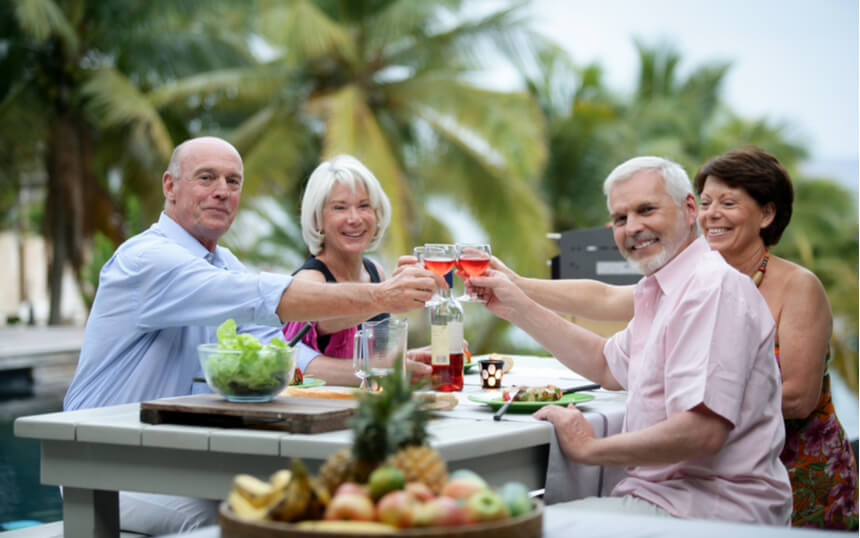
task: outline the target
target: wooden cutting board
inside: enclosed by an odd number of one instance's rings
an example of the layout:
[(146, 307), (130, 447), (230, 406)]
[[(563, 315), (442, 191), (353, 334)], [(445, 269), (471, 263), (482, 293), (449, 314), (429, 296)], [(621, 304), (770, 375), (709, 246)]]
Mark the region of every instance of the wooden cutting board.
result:
[(273, 429), (295, 433), (318, 433), (348, 428), (347, 420), (355, 413), (357, 402), (348, 400), (331, 400), (315, 398), (287, 397), (280, 396), (267, 403), (233, 403), (216, 394), (200, 394), (141, 402), (140, 421), (151, 424), (175, 424), (237, 428)]

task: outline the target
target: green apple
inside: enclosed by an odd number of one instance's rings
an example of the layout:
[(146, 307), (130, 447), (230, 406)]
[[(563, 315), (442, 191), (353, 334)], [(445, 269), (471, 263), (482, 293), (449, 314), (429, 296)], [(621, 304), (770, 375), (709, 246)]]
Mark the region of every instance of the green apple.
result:
[(391, 466), (381, 466), (374, 470), (369, 477), (368, 484), (368, 489), (374, 501), (378, 501), (382, 497), (389, 492), (403, 489), (405, 485), (405, 475), (398, 469)]
[(515, 517), (532, 511), (532, 503), (530, 498), (528, 489), (522, 483), (516, 482), (506, 482), (499, 491), (499, 494), (506, 505), (512, 517)]
[(471, 495), (466, 502), (465, 506), (467, 518), (470, 522), (474, 522), (491, 521), (509, 518), (511, 513), (499, 494), (489, 489), (484, 489)]

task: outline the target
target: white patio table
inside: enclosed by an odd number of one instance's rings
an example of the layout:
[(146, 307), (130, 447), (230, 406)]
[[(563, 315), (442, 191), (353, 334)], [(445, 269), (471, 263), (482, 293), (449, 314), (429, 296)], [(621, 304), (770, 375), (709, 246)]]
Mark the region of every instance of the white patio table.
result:
[[(248, 473), (263, 477), (289, 465), (289, 458), (301, 458), (313, 472), (332, 453), (352, 442), (349, 429), (316, 434), (294, 434), (275, 431), (175, 425), (152, 425), (139, 421), (140, 404), (132, 404), (24, 417), (15, 421), (15, 435), (41, 440), (41, 483), (63, 486), (64, 535), (68, 538), (118, 536), (118, 490), (137, 491), (217, 499), (225, 499), (235, 473)], [(561, 458), (551, 425), (521, 414), (508, 414), (502, 421), (493, 421), (490, 407), (467, 400), (468, 394), (481, 391), (478, 374), (466, 375), (466, 384), (458, 406), (430, 424), (431, 443), (448, 463), (449, 469), (470, 468), (483, 476), (494, 486), (513, 479), (524, 483), (531, 489), (547, 488), (546, 494), (562, 500), (607, 492), (617, 478), (598, 467), (570, 466)], [(585, 381), (550, 358), (514, 356), (515, 368), (504, 377), (505, 384), (554, 384), (565, 388)], [(596, 399), (582, 406), (598, 436), (620, 430), (624, 396), (598, 390)]]

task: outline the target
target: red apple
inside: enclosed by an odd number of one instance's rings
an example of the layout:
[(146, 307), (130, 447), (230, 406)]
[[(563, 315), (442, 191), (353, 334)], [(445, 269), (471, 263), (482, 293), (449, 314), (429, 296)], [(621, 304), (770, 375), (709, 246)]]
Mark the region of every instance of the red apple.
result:
[(435, 495), (428, 485), (420, 482), (408, 482), (405, 486), (404, 490), (415, 498), (418, 502), (425, 503), (435, 498)]
[(415, 511), (413, 523), (415, 527), (442, 527), (463, 525), (467, 522), (465, 509), (458, 504), (457, 500), (449, 497), (438, 497), (418, 506)]
[(452, 498), (465, 500), (475, 493), (489, 487), (482, 477), (472, 471), (461, 469), (451, 474), (448, 481), (442, 489), (441, 496), (452, 497)]
[(335, 490), (334, 495), (335, 496), (346, 493), (358, 494), (370, 498), (370, 493), (367, 487), (363, 485), (353, 482), (344, 482)]
[(412, 526), (414, 517), (414, 513), (418, 503), (414, 498), (403, 490), (398, 490), (387, 493), (381, 497), (377, 504), (376, 511), (377, 520), (390, 525), (400, 528), (407, 528)]
[(489, 489), (484, 489), (474, 494), (468, 498), (465, 508), (467, 518), (469, 522), (477, 522), (498, 520), (510, 517), (510, 513), (507, 506), (500, 495)]
[(355, 493), (339, 493), (333, 497), (326, 508), (324, 516), (324, 520), (342, 520), (371, 521), (374, 519), (375, 511), (374, 505), (368, 496)]

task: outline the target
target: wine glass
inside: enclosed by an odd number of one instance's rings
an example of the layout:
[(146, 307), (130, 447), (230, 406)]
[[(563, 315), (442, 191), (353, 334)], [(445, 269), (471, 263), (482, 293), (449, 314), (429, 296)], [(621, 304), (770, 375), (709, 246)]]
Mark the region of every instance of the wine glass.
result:
[[(485, 273), (489, 265), (492, 256), (490, 245), (481, 243), (457, 243), (456, 246), (457, 267), (469, 276), (478, 276)], [(476, 295), (470, 295), (465, 293), (456, 299), (462, 302), (467, 302), (486, 303), (486, 301), (481, 299)]]
[[(419, 264), (423, 266), (424, 262), (424, 245), (413, 247), (412, 255), (417, 259)], [(432, 306), (439, 303), (442, 299), (438, 292), (437, 288), (429, 300), (425, 302), (425, 307)]]
[[(426, 243), (423, 248), (422, 260), (425, 268), (434, 272), (442, 278), (454, 267), (456, 256), (455, 246), (451, 244), (446, 244)], [(432, 298), (424, 304), (428, 307), (437, 304), (441, 298), (435, 300)], [(439, 290), (437, 290), (437, 295), (439, 294)]]

